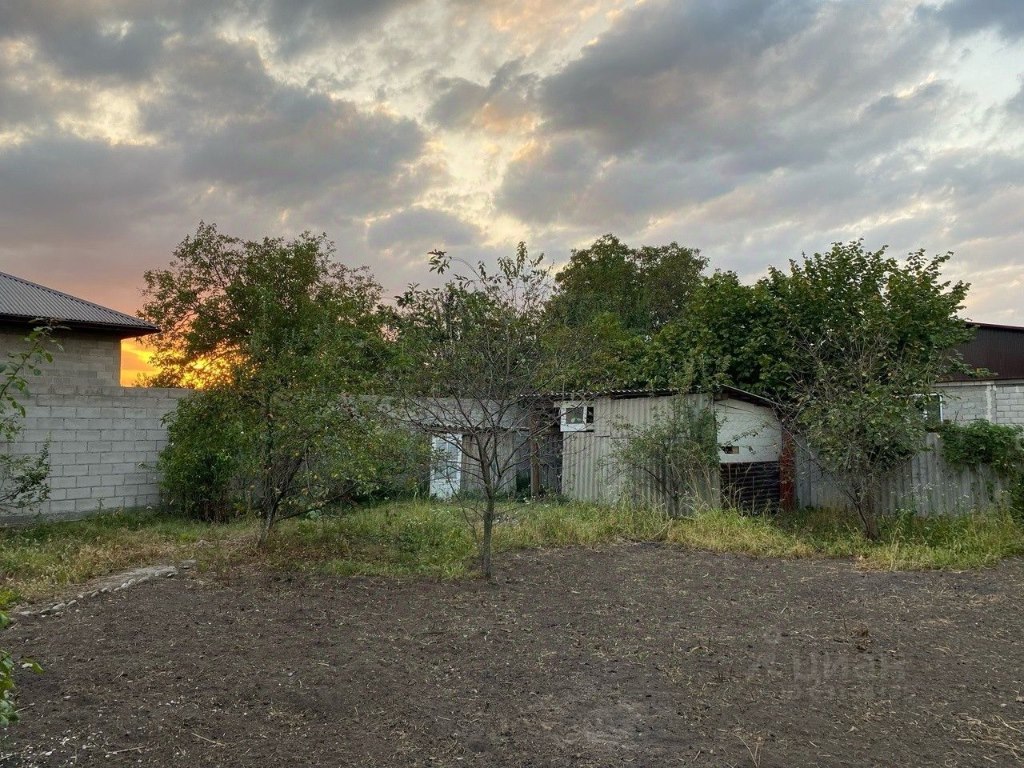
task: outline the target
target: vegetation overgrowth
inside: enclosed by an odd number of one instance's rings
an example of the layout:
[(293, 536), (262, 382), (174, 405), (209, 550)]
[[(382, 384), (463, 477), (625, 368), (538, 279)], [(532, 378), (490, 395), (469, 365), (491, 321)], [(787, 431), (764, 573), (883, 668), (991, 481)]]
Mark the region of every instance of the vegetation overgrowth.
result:
[[(258, 521), (251, 518), (216, 524), (146, 512), (121, 512), (76, 522), (50, 523), (0, 531), (0, 607), (52, 595), (96, 577), (142, 564), (196, 559), (200, 570), (224, 571), (254, 563), (275, 570), (341, 575), (416, 576), (457, 579), (474, 573), (477, 544), (459, 506), (425, 501), (394, 501), (327, 515), (284, 521), (263, 550), (254, 545)], [(503, 524), (495, 529), (495, 552), (547, 547), (595, 547), (621, 542), (651, 542), (759, 557), (820, 558), (854, 558), (859, 566), (870, 569), (965, 569), (992, 565), (1006, 557), (1024, 554), (1024, 527), (1005, 512), (925, 519), (910, 514), (882, 519), (879, 541), (865, 539), (855, 515), (813, 510), (775, 515), (745, 515), (733, 510), (708, 509), (677, 520), (649, 510), (551, 501), (501, 504), (498, 511)]]

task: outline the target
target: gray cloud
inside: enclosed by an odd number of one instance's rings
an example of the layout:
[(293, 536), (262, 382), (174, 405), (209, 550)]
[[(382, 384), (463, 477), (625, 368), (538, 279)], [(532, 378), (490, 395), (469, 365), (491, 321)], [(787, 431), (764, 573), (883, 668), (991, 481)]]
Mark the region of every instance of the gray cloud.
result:
[(555, 138), (512, 162), (506, 171), (496, 203), (525, 221), (546, 224), (572, 214), (578, 209), (576, 203), (581, 190), (591, 182), (598, 169), (599, 156), (582, 138), (565, 136)]
[(287, 205), (295, 205), (329, 191), (337, 194), (337, 208), (350, 212), (369, 212), (382, 204), (405, 201), (422, 189), (424, 179), (412, 169), (424, 148), (424, 136), (414, 121), (377, 113), (366, 113), (347, 102), (333, 100), (298, 90), (283, 89), (254, 112), (230, 117), (219, 129), (198, 139), (189, 149), (183, 169), (187, 178), (225, 184), (249, 196), (275, 200)]
[[(189, 11), (189, 4), (173, 5), (169, 3), (153, 2), (144, 3), (90, 2), (41, 3), (24, 0), (12, 0), (0, 7), (0, 38), (27, 40), (36, 46), (44, 58), (54, 65), (66, 76), (73, 79), (110, 78), (126, 81), (141, 81), (151, 75), (159, 63), (164, 42), (172, 33), (178, 19)], [(170, 10), (174, 18), (165, 15)]]
[(129, 226), (144, 226), (145, 219), (175, 206), (173, 199), (175, 192), (172, 170), (176, 152), (165, 148), (124, 146), (114, 147), (102, 141), (80, 139), (58, 135), (51, 135), (0, 150), (0, 227), (7, 245), (26, 245), (42, 241), (66, 243), (116, 239)]
[(488, 83), (484, 85), (461, 78), (438, 78), (433, 85), (439, 95), (428, 111), (426, 118), (437, 125), (448, 128), (468, 128), (488, 109), (492, 114), (484, 116), (484, 120), (512, 121), (527, 114), (532, 107), (533, 95), (538, 79), (534, 73), (523, 73), (523, 60), (513, 60), (505, 63), (497, 70)]
[(815, 179), (841, 166), (854, 189), (861, 168), (902, 147), (913, 147), (951, 108), (957, 94), (946, 81), (915, 82), (930, 61), (927, 52), (936, 35), (926, 24), (909, 33), (891, 33), (889, 19), (859, 4), (792, 3), (736, 0), (717, 4), (650, 2), (624, 13), (621, 22), (540, 86), (546, 120), (539, 134), (540, 151), (525, 154), (509, 166), (497, 200), (526, 222), (637, 229), (679, 207), (703, 204), (771, 175), (784, 173), (780, 182), (810, 180), (800, 201), (813, 207), (822, 190), (814, 190)]
[(550, 131), (583, 131), (603, 152), (620, 155), (630, 149), (691, 158), (722, 152), (759, 153), (761, 170), (771, 170), (770, 155), (778, 155), (778, 163), (811, 162), (827, 153), (832, 142), (862, 129), (855, 121), (873, 117), (862, 110), (885, 86), (917, 72), (928, 56), (928, 29), (894, 41), (886, 19), (862, 4), (830, 4), (753, 0), (735, 0), (716, 4), (660, 2), (645, 3), (624, 14), (621, 23), (582, 52), (580, 57), (543, 82), (542, 97)]
[(447, 212), (416, 206), (396, 212), (373, 222), (368, 229), (367, 242), (372, 249), (383, 250), (397, 248), (422, 247), (421, 258), (429, 249), (463, 247), (478, 241), (481, 235), (478, 228)]
[(161, 88), (144, 109), (143, 122), (148, 131), (183, 147), (183, 179), (219, 184), (246, 198), (258, 198), (284, 207), (307, 206), (330, 194), (335, 215), (356, 215), (407, 203), (432, 180), (436, 169), (418, 164), (425, 149), (425, 134), (414, 120), (381, 111), (367, 110), (314, 89), (282, 83), (271, 76), (255, 44), (208, 37), (174, 46), (168, 52), (169, 67), (161, 78)]
[(56, 115), (81, 112), (85, 107), (87, 100), (85, 96), (61, 83), (54, 83), (47, 87), (38, 87), (39, 79), (29, 66), (17, 66), (6, 60), (0, 51), (0, 131), (24, 127), (34, 128), (49, 123)]
[(1007, 101), (1006, 108), (1009, 113), (1016, 116), (1020, 116), (1024, 115), (1024, 77), (1022, 77), (1021, 87), (1018, 90), (1016, 94)]
[(919, 12), (923, 15), (936, 17), (949, 26), (952, 33), (956, 35), (965, 35), (989, 28), (995, 28), (1001, 36), (1009, 40), (1017, 40), (1024, 36), (1024, 4), (1016, 0), (950, 0), (938, 9), (923, 8)]
[[(623, 15), (622, 21), (597, 41), (585, 48), (581, 55), (543, 83), (542, 98), (552, 129), (587, 131), (607, 151), (619, 151), (669, 139), (680, 149), (687, 144), (693, 152), (716, 141), (717, 132), (708, 131), (716, 121), (718, 130), (747, 132), (740, 126), (718, 122), (743, 101), (746, 108), (756, 108), (756, 101), (748, 98), (759, 83), (751, 75), (752, 65), (765, 53), (790, 41), (814, 19), (814, 3), (804, 0), (792, 3), (735, 0), (716, 4), (656, 2), (638, 6)], [(738, 93), (722, 86), (739, 86)]]
[(397, 9), (420, 2), (420, 0), (265, 0), (254, 3), (254, 11), (263, 15), (279, 52), (283, 55), (291, 55), (308, 49), (352, 39), (363, 34), (381, 37), (379, 24)]

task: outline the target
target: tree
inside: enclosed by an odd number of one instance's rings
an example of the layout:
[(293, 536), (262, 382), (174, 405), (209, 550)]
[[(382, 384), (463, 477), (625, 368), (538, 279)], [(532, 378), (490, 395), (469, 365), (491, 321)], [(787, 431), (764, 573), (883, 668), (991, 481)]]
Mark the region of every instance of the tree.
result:
[(634, 334), (649, 334), (682, 314), (686, 309), (689, 295), (708, 262), (697, 250), (680, 246), (674, 242), (666, 246), (631, 248), (611, 234), (598, 238), (589, 248), (573, 250), (568, 265), (556, 275), (557, 292), (551, 299), (551, 310), (569, 326), (584, 326), (600, 315), (610, 315), (616, 318), (624, 329)]
[(885, 340), (866, 334), (862, 339), (844, 339), (842, 345), (843, 363), (837, 366), (830, 342), (819, 343), (805, 353), (816, 361), (813, 374), (795, 383), (794, 398), (783, 410), (785, 425), (805, 447), (811, 460), (833, 479), (859, 515), (865, 535), (872, 540), (878, 540), (880, 532), (874, 496), (882, 480), (923, 448), (926, 424), (920, 404), (920, 377), (912, 359), (900, 352), (894, 356), (886, 349)]
[(577, 336), (584, 333), (595, 352), (592, 365), (580, 371), (581, 383), (626, 386), (643, 384), (640, 363), (646, 345), (661, 328), (686, 315), (693, 290), (708, 262), (697, 250), (673, 244), (632, 248), (608, 233), (587, 248), (573, 251), (569, 263), (556, 276), (556, 290), (550, 300), (548, 309), (554, 324)]
[(362, 396), (374, 390), (389, 352), (378, 302), (381, 288), (364, 272), (333, 263), (333, 245), (323, 236), (304, 234), (293, 240), (245, 241), (219, 234), (214, 226), (201, 224), (195, 235), (181, 242), (168, 269), (147, 272), (143, 316), (166, 330), (154, 337), (155, 361), (161, 368), (153, 382), (168, 385), (193, 384), (201, 388), (169, 419), (172, 441), (161, 460), (171, 479), (186, 486), (170, 495), (171, 501), (211, 514), (212, 508), (227, 501), (256, 511), (262, 520), (260, 543), (264, 544), (276, 521), (346, 499), (353, 489), (366, 492), (382, 483), (389, 468), (373, 459), (389, 452), (377, 448), (399, 444), (382, 433), (373, 400)]
[[(789, 399), (791, 385), (796, 384), (798, 394), (806, 388), (799, 384), (813, 377), (823, 363), (842, 370), (849, 345), (871, 342), (880, 345), (880, 349), (906, 368), (893, 374), (906, 379), (918, 392), (930, 390), (941, 376), (963, 369), (954, 348), (971, 337), (973, 330), (958, 316), (969, 286), (962, 282), (943, 281), (941, 270), (952, 254), (930, 257), (918, 250), (902, 261), (887, 255), (885, 246), (877, 251), (866, 251), (861, 240), (834, 244), (829, 251), (791, 262), (788, 274), (773, 267), (759, 285), (769, 297), (776, 327), (787, 331), (784, 376), (769, 384), (778, 399)], [(875, 372), (884, 381), (890, 373), (881, 368)], [(776, 345), (772, 354), (783, 353)]]
[(865, 251), (862, 241), (853, 241), (790, 264), (789, 274), (773, 268), (762, 285), (773, 299), (779, 327), (789, 329), (784, 369), (789, 371), (788, 381), (773, 386), (784, 420), (808, 445), (822, 468), (835, 478), (859, 514), (867, 537), (874, 539), (880, 534), (873, 500), (879, 481), (922, 448), (926, 423), (919, 401), (932, 394), (941, 378), (962, 367), (954, 348), (970, 338), (973, 330), (958, 316), (969, 286), (942, 280), (941, 269), (951, 254), (928, 258), (922, 250), (911, 254), (902, 262), (886, 255), (885, 250)]
[(746, 285), (732, 271), (715, 271), (712, 275), (700, 278), (690, 292), (687, 312), (661, 327), (645, 348), (640, 366), (641, 378), (653, 386), (666, 386), (683, 370), (693, 370), (693, 385), (705, 390), (712, 390), (725, 384), (756, 392), (775, 391), (777, 383), (788, 379), (786, 331), (774, 310), (774, 302), (762, 284)]
[[(516, 473), (525, 468), (539, 438), (553, 427), (558, 416), (551, 411), (551, 398), (576, 376), (573, 368), (583, 352), (572, 346), (560, 346), (568, 339), (551, 333), (545, 304), (552, 288), (549, 270), (520, 243), (515, 256), (500, 259), (494, 272), (484, 264), (458, 263), (464, 269), (438, 288), (411, 287), (399, 298), (395, 332), (399, 365), (393, 378), (395, 397), (394, 411), (400, 421), (444, 441), (455, 455), (469, 467), (472, 483), (483, 497), (479, 506), (472, 504), (471, 494), (463, 497), (464, 508), (475, 530), (480, 526), (479, 548), (481, 571), (486, 578), (492, 577), (492, 544), (498, 498), (513, 489)], [(434, 251), (429, 262), (433, 272), (444, 275), (454, 264), (445, 252)]]
[(283, 358), (288, 365), (301, 367), (305, 358), (325, 357), (324, 334), (337, 325), (337, 338), (348, 344), (353, 357), (338, 369), (344, 376), (363, 379), (380, 368), (387, 346), (380, 332), (381, 318), (377, 307), (382, 290), (365, 269), (352, 269), (333, 261), (334, 245), (325, 236), (306, 233), (291, 241), (278, 238), (248, 241), (218, 233), (215, 225), (200, 223), (195, 235), (186, 237), (177, 247), (169, 267), (145, 272), (143, 317), (161, 328), (161, 332), (146, 339), (154, 350), (153, 363), (159, 372), (147, 383), (157, 386), (210, 386), (234, 382), (239, 375), (257, 373), (274, 360)]
[(766, 278), (745, 286), (733, 272), (718, 272), (701, 279), (688, 298), (688, 312), (661, 327), (644, 352), (640, 377), (658, 386), (670, 381), (675, 372), (692, 367), (698, 385), (710, 390), (724, 383), (761, 394), (776, 403), (780, 415), (794, 435), (806, 441), (822, 467), (839, 482), (859, 512), (868, 536), (877, 536), (878, 528), (872, 504), (878, 482), (920, 448), (925, 425), (918, 403), (922, 395), (929, 395), (942, 377), (962, 367), (954, 348), (971, 337), (971, 329), (958, 317), (968, 286), (943, 280), (940, 271), (951, 255), (929, 257), (921, 250), (900, 261), (887, 255), (885, 248), (868, 252), (858, 240), (790, 262), (788, 270), (771, 268)]

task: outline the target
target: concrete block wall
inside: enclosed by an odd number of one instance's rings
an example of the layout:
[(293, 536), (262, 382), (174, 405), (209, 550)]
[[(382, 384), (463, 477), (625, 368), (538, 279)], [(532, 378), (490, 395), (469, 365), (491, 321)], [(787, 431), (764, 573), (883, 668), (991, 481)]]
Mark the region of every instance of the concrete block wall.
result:
[(156, 461), (167, 440), (167, 432), (161, 421), (189, 391), (181, 389), (129, 388), (117, 386), (84, 388), (51, 386), (30, 394), (24, 401), (26, 413), (20, 438), (13, 450), (18, 453), (37, 453), (48, 443), (50, 454), (50, 500), (32, 509), (21, 510), (16, 514), (0, 513), (0, 522), (14, 522), (42, 517), (49, 519), (71, 519), (106, 510), (155, 505), (160, 499)]
[(1024, 381), (978, 381), (942, 384), (939, 388), (943, 396), (943, 419), (954, 421), (969, 421), (983, 419), (999, 424), (1014, 424), (1024, 426)]
[[(53, 363), (40, 363), (41, 377), (47, 387), (74, 388), (117, 387), (120, 381), (121, 343), (119, 337), (98, 332), (59, 330), (54, 332), (52, 338), (60, 347), (49, 347), (54, 358)], [(6, 358), (8, 353), (26, 349), (24, 338), (30, 329), (26, 326), (16, 328), (8, 327), (0, 328), (0, 349)]]

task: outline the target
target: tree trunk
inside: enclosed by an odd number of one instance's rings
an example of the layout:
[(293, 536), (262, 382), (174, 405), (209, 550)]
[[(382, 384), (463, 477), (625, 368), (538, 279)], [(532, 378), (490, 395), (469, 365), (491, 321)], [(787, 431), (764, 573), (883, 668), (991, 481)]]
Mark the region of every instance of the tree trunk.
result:
[(268, 393), (263, 400), (264, 440), (262, 462), (262, 483), (263, 489), (262, 498), (258, 501), (262, 507), (261, 514), (261, 529), (257, 547), (262, 550), (265, 546), (274, 523), (277, 505), (274, 495), (272, 466), (275, 443), (275, 426), (272, 405), (272, 396)]
[(484, 577), (487, 581), (492, 579), (492, 544), (493, 526), (495, 514), (495, 503), (493, 495), (488, 495), (485, 508), (483, 520), (483, 535), (481, 541), (481, 569)]
[(275, 510), (271, 510), (262, 514), (260, 534), (258, 542), (258, 548), (261, 549), (265, 548), (271, 530), (273, 526), (275, 514)]
[(491, 471), (490, 455), (486, 449), (491, 443), (476, 434), (475, 438), (485, 496), (485, 506), (483, 518), (483, 534), (480, 544), (481, 572), (486, 580), (492, 579), (491, 555), (493, 527), (495, 515), (495, 500), (497, 491), (496, 486), (497, 480)]
[(874, 507), (874, 500), (869, 489), (861, 492), (858, 507), (858, 511), (861, 518), (864, 529), (865, 536), (871, 541), (878, 541), (880, 538), (880, 531), (877, 516)]

